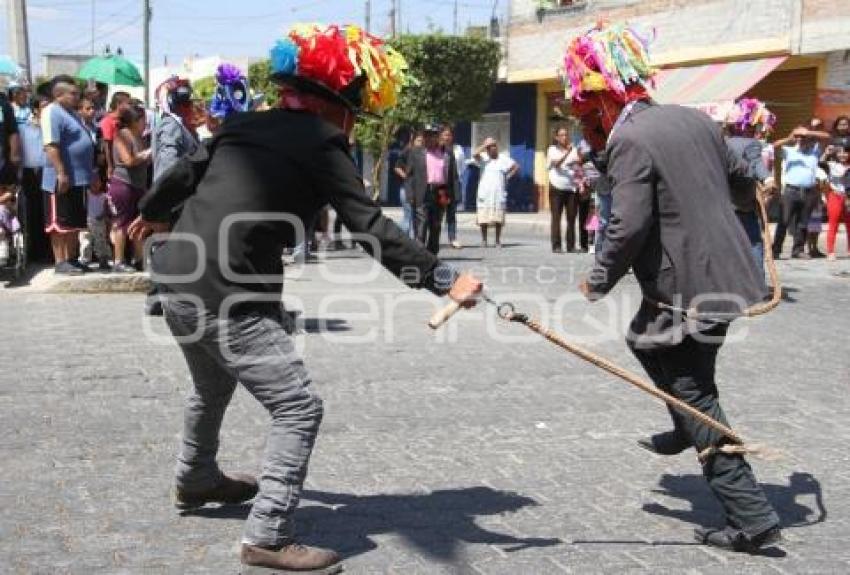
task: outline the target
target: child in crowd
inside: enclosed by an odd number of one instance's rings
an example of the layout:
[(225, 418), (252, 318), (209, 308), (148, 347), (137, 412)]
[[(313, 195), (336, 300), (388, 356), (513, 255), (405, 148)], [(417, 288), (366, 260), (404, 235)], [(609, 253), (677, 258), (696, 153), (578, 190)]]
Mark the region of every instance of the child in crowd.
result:
[[(112, 256), (112, 248), (108, 237), (107, 212), (105, 208), (106, 196), (101, 186), (96, 186), (87, 192), (87, 230), (80, 233), (80, 263), (86, 266), (96, 260), (99, 264), (98, 271), (107, 273), (111, 270), (109, 261)], [(79, 101), (78, 110), (81, 121), (92, 139), (96, 150), (101, 150), (97, 129), (94, 123), (96, 112), (95, 102), (90, 97), (84, 97)], [(99, 152), (94, 160), (96, 165), (106, 165)]]
[(11, 249), (11, 240), (14, 234), (20, 230), (20, 224), (16, 216), (15, 209), (15, 187), (11, 185), (0, 185), (0, 266), (5, 266), (8, 262), (9, 256)]
[(844, 145), (835, 147), (834, 154), (825, 154), (825, 160), (822, 165), (827, 173), (828, 185), (826, 192), (826, 206), (828, 223), (827, 236), (827, 257), (829, 261), (835, 261), (836, 257), (835, 250), (835, 243), (839, 224), (843, 221), (848, 240), (848, 251), (850, 251), (850, 195), (847, 194), (850, 190), (850, 141)]

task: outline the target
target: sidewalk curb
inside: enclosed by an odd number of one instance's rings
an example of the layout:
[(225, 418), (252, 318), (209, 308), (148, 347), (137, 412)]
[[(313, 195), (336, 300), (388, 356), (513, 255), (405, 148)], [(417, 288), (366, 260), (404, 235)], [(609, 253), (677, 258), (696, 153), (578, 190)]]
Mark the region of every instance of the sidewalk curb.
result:
[(119, 293), (146, 293), (150, 290), (152, 283), (147, 275), (138, 274), (125, 276), (103, 274), (98, 277), (89, 278), (85, 277), (70, 279), (64, 279), (56, 281), (46, 289), (44, 293), (63, 294), (69, 294), (76, 293), (80, 294)]

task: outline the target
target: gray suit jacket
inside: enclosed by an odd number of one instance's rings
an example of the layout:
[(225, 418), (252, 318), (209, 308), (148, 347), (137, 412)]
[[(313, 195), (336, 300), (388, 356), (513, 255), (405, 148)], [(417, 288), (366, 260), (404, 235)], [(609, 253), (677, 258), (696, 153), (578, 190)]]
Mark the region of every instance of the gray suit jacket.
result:
[(730, 202), (730, 176), (739, 172), (742, 166), (730, 164), (730, 156), (720, 131), (703, 112), (676, 106), (638, 104), (626, 120), (613, 134), (607, 146), (608, 172), (613, 184), (613, 209), (603, 248), (596, 256), (596, 265), (589, 281), (593, 292), (606, 294), (632, 267), (645, 298), (632, 322), (628, 338), (629, 344), (643, 349), (666, 347), (678, 344), (686, 334), (703, 331), (715, 325), (718, 321), (685, 319), (681, 313), (661, 309), (652, 302), (661, 302), (685, 309), (694, 308), (702, 314), (733, 314), (765, 298), (766, 287), (751, 253), (748, 241)]
[(745, 176), (733, 176), (731, 181), (732, 203), (737, 211), (746, 212), (755, 211), (757, 207), (756, 196), (757, 182), (763, 182), (771, 176), (762, 158), (762, 143), (754, 138), (733, 136), (726, 139), (727, 148), (731, 156), (730, 161), (744, 163)]

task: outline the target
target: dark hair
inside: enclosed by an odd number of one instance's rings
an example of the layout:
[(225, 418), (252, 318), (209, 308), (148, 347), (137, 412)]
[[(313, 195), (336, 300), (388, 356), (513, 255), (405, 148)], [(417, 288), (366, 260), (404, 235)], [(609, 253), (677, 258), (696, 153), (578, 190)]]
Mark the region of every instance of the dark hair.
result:
[(131, 100), (131, 97), (129, 93), (122, 91), (115, 91), (110, 100), (109, 110), (114, 111), (122, 104)]
[(555, 127), (552, 132), (552, 143), (553, 145), (557, 145), (557, 135), (561, 130), (565, 130), (567, 133), (567, 138), (569, 139), (570, 134), (569, 130), (566, 126), (562, 125)]
[(32, 98), (31, 97), (30, 107), (34, 109), (36, 108), (40, 109), (46, 105), (50, 102), (50, 98), (43, 94), (38, 94)]
[(447, 124), (442, 126), (440, 130), (440, 134), (447, 131), (452, 134), (454, 135), (454, 131), (452, 126)]
[(129, 128), (136, 122), (144, 118), (144, 111), (134, 107), (129, 107), (122, 110), (118, 115), (118, 128)]
[(77, 86), (77, 82), (75, 78), (69, 75), (62, 74), (57, 76), (53, 77), (50, 83), (50, 89), (52, 95), (59, 84), (64, 84), (72, 86)]
[(833, 127), (832, 128), (833, 132), (837, 131), (838, 128), (838, 124), (843, 120), (848, 121), (846, 122), (850, 123), (850, 116), (845, 115), (841, 115), (837, 117), (833, 123)]

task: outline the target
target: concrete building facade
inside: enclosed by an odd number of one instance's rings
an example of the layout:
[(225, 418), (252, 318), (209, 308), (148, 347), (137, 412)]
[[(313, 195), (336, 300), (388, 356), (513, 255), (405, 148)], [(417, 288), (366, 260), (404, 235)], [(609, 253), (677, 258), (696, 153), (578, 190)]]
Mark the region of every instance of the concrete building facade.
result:
[(689, 101), (682, 93), (702, 90), (680, 90), (679, 95), (664, 94), (663, 78), (674, 72), (703, 79), (708, 66), (713, 66), (712, 73), (725, 65), (736, 66), (725, 70), (726, 76), (751, 73), (753, 78), (735, 78), (744, 91), (733, 96), (753, 95), (767, 101), (780, 117), (777, 132), (783, 134), (799, 122), (817, 115), (829, 122), (838, 115), (850, 112), (850, 3), (845, 0), (632, 0), (512, 0), (510, 4), (506, 54), (508, 83), (533, 83), (536, 87), (536, 101), (530, 104), (536, 109), (536, 154), (534, 180), (541, 206), (545, 206), (546, 173), (544, 157), (552, 127), (568, 121), (569, 103), (564, 101), (558, 70), (568, 39), (586, 30), (599, 20), (627, 21), (653, 38), (650, 51), (653, 63), (662, 69), (657, 96), (659, 100), (706, 108), (716, 103)]

